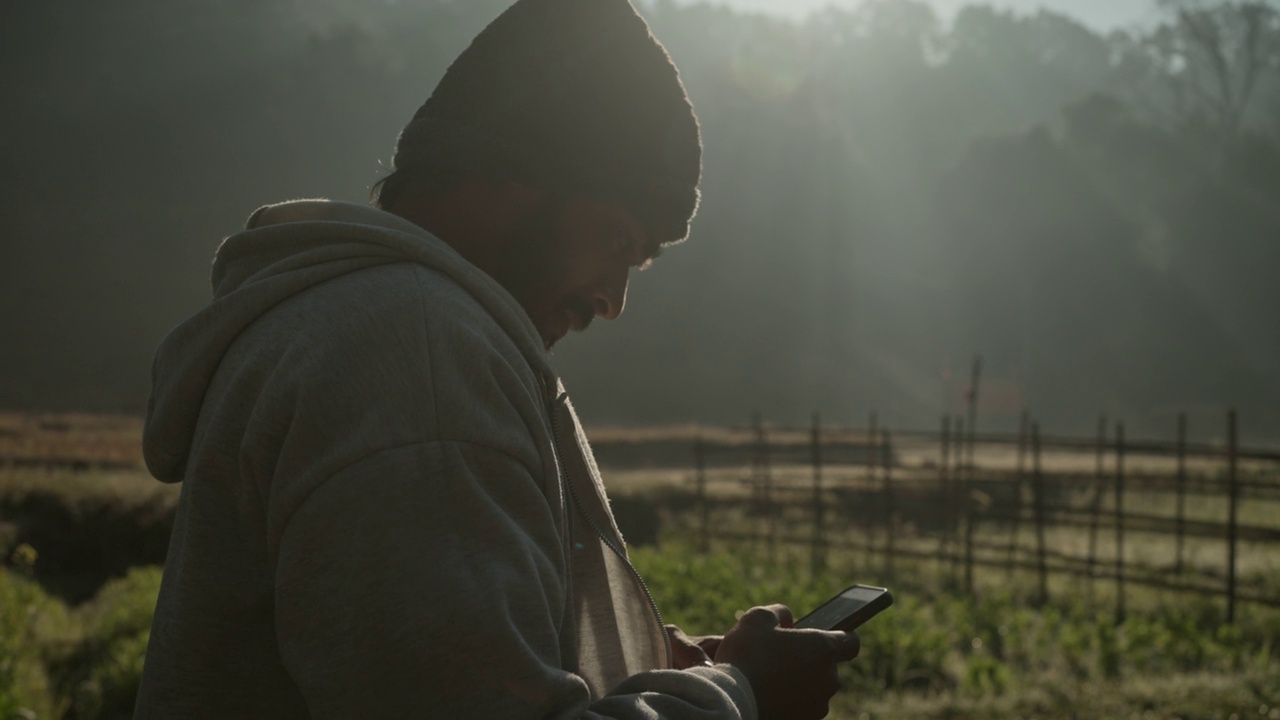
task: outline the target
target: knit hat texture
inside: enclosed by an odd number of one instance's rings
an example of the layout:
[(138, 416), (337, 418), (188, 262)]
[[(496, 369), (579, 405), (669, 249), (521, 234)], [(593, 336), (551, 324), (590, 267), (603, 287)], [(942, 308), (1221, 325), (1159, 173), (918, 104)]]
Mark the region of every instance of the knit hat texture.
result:
[(519, 0), (483, 30), (449, 68), (436, 89), (399, 136), (393, 163), (397, 169), (438, 165), (481, 172), (500, 169), (559, 192), (588, 194), (628, 205), (645, 221), (658, 239), (667, 244), (684, 240), (699, 201), (701, 146), (698, 122), (673, 61), (628, 0)]

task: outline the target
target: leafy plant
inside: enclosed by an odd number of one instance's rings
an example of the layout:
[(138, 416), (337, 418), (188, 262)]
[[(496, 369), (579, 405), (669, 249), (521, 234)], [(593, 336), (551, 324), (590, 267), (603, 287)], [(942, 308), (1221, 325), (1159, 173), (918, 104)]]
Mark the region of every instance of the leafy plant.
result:
[(46, 667), (50, 650), (61, 642), (73, 642), (77, 635), (77, 628), (65, 605), (48, 595), (34, 582), (8, 569), (0, 568), (0, 718), (49, 717), (56, 715), (58, 706)]
[(75, 653), (59, 664), (58, 672), (71, 697), (71, 718), (131, 718), (150, 632), (150, 627), (161, 578), (160, 567), (131, 569), (125, 577), (108, 582), (94, 599), (76, 610), (84, 629), (83, 638)]

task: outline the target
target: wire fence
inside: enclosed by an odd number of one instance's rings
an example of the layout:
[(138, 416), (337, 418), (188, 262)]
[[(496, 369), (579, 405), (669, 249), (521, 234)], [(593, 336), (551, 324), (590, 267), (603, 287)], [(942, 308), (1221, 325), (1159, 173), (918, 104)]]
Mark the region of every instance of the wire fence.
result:
[[(833, 551), (855, 551), (880, 562), (887, 581), (898, 573), (900, 561), (930, 561), (947, 571), (966, 592), (975, 593), (976, 571), (1033, 574), (1037, 601), (1048, 602), (1055, 581), (1069, 580), (1111, 590), (1117, 622), (1124, 620), (1130, 587), (1140, 586), (1168, 593), (1222, 597), (1228, 622), (1234, 621), (1239, 603), (1280, 606), (1280, 452), (1239, 448), (1235, 411), (1227, 415), (1224, 445), (1188, 443), (1185, 416), (1179, 418), (1175, 441), (1128, 440), (1123, 424), (1101, 420), (1094, 438), (1051, 437), (1024, 413), (1019, 432), (1007, 435), (966, 433), (964, 418), (945, 417), (936, 431), (894, 432), (872, 419), (865, 429), (825, 428), (816, 415), (810, 428), (767, 427), (757, 414), (748, 430), (700, 433), (692, 445), (686, 518), (703, 549), (716, 540), (759, 543), (769, 548), (807, 546), (814, 567), (824, 566)], [(597, 452), (607, 458), (624, 453), (619, 444), (597, 443)]]

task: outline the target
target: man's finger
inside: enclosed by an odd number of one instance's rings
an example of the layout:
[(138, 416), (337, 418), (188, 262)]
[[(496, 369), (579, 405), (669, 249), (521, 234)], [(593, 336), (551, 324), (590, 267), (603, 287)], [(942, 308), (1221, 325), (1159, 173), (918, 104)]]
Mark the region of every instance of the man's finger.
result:
[(716, 657), (718, 650), (723, 638), (719, 636), (709, 636), (698, 640), (696, 644), (712, 659)]
[(786, 628), (794, 628), (795, 622), (791, 609), (783, 605), (775, 605), (769, 606), (777, 611), (780, 626)]
[(759, 606), (752, 608), (745, 613), (739, 621), (739, 625), (749, 625), (761, 627), (791, 627), (794, 623), (791, 611), (785, 605), (776, 604), (767, 606)]
[(845, 661), (852, 660), (857, 657), (860, 651), (860, 638), (856, 632), (848, 632), (834, 631), (828, 634), (832, 636), (832, 650), (835, 657), (838, 661)]

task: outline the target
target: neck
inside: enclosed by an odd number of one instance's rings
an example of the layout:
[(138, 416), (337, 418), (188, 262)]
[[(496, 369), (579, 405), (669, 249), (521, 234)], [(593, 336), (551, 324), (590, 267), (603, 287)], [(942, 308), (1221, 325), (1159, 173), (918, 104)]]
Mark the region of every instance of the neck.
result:
[(545, 192), (514, 183), (473, 180), (464, 181), (450, 191), (433, 193), (412, 192), (412, 188), (392, 206), (385, 209), (423, 228), (452, 247), (470, 262), (485, 270), (511, 252), (511, 238), (519, 236), (533, 215), (543, 204)]

